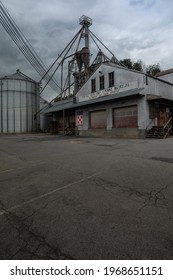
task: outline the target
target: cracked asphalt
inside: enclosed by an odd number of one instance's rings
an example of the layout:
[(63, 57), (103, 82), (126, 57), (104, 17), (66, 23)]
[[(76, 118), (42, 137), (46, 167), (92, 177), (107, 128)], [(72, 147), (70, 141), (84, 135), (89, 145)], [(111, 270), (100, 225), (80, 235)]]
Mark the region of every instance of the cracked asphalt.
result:
[(46, 134), (30, 134), (28, 135), (0, 135), (0, 259), (55, 259), (59, 260), (94, 259), (173, 259), (173, 138), (163, 139), (129, 139), (77, 138), (57, 136)]

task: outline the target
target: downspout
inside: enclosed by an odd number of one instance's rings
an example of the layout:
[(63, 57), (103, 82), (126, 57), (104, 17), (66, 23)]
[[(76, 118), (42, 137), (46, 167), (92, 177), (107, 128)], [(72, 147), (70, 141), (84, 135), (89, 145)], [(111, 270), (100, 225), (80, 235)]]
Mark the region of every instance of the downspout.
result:
[(63, 108), (63, 135), (65, 135), (65, 110)]

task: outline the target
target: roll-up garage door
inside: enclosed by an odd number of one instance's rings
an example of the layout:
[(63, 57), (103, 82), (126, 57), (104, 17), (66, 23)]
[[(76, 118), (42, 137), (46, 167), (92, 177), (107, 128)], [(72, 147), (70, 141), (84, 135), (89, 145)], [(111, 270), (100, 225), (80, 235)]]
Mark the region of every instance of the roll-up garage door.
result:
[(90, 128), (96, 129), (99, 128), (106, 128), (107, 124), (107, 121), (106, 110), (100, 110), (98, 111), (90, 112)]
[(137, 106), (135, 105), (136, 106), (132, 106), (120, 108), (114, 109), (113, 114), (114, 127), (117, 128), (134, 128), (138, 127), (137, 114)]

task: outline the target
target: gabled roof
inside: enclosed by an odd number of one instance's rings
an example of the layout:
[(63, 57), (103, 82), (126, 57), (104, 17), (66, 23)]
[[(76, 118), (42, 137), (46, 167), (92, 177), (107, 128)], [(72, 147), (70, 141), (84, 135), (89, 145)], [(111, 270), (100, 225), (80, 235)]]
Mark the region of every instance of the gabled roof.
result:
[(155, 77), (163, 76), (169, 74), (173, 73), (173, 68), (166, 70), (160, 72), (155, 75)]
[(30, 81), (31, 82), (36, 83), (36, 81), (32, 80), (32, 79), (21, 72), (20, 71), (18, 68), (15, 73), (11, 75), (4, 76), (2, 79), (18, 80)]
[(107, 61), (103, 62), (98, 66), (105, 65), (121, 69), (128, 71), (137, 73), (145, 75), (145, 73), (144, 72), (133, 69), (131, 69), (125, 66), (121, 65), (118, 64), (110, 61)]

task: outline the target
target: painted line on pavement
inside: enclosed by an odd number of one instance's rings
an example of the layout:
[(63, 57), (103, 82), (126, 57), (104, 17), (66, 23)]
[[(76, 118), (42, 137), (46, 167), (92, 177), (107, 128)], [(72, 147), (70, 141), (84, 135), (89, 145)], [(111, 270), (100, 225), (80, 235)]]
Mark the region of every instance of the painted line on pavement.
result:
[(10, 212), (28, 204), (36, 201), (40, 199), (44, 198), (53, 194), (61, 190), (66, 189), (73, 186), (73, 185), (81, 183), (89, 179), (90, 179), (98, 174), (99, 173), (94, 173), (96, 174), (91, 175), (79, 180), (72, 183), (66, 185), (60, 188), (58, 188), (46, 193), (34, 198), (22, 203), (16, 205), (8, 209), (6, 209), (0, 212), (0, 216), (4, 215), (5, 214), (9, 214), (9, 212)]

